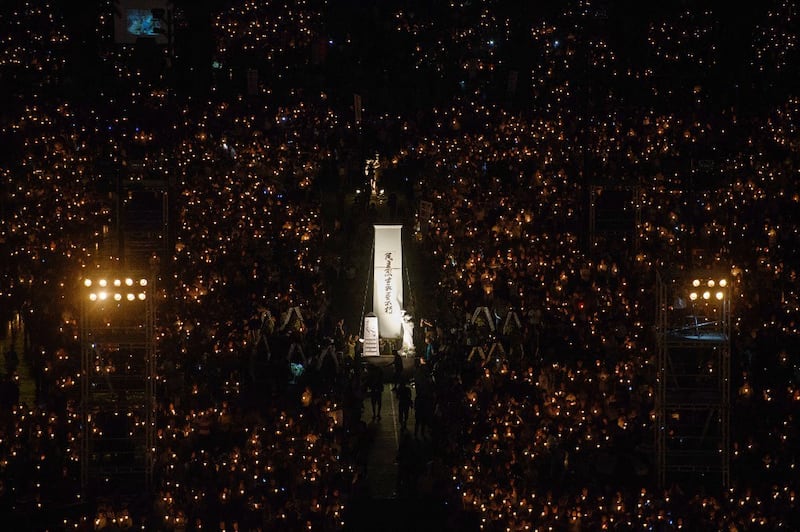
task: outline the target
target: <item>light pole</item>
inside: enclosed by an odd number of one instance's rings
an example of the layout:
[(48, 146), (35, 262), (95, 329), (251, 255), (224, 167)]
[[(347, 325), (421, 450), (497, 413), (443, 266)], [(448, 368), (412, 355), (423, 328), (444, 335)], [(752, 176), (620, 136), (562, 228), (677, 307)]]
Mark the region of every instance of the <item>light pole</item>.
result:
[[(104, 275), (99, 271), (80, 280), (81, 382), (81, 488), (88, 495), (108, 486), (103, 483), (112, 482), (115, 488), (127, 487), (133, 490), (150, 488), (156, 448), (155, 435), (155, 392), (156, 376), (154, 279), (146, 274)], [(108, 419), (121, 415), (130, 421), (124, 433), (103, 429)]]
[[(703, 274), (689, 279), (686, 283), (665, 281), (658, 274), (656, 286), (657, 297), (656, 336), (655, 430), (656, 470), (658, 485), (665, 486), (669, 475), (718, 473), (722, 486), (727, 487), (730, 482), (730, 378), (732, 284), (726, 277)], [(687, 324), (681, 306), (669, 303), (677, 299), (688, 296), (692, 309), (691, 322)]]

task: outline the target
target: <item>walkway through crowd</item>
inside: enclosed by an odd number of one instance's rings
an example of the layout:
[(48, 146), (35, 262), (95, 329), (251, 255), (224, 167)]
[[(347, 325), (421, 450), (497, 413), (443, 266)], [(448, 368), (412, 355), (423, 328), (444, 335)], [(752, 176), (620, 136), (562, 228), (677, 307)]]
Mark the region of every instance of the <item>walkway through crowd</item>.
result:
[[(411, 530), (444, 530), (443, 509), (430, 489), (429, 475), (432, 440), (430, 432), (415, 434), (416, 423), (415, 410), (411, 409), (404, 428), (401, 422), (398, 400), (392, 380), (387, 377), (381, 397), (381, 417), (372, 419), (371, 401), (366, 397), (362, 418), (367, 425), (370, 445), (366, 468), (367, 494), (353, 503), (358, 506), (351, 514), (352, 518), (347, 527), (348, 531), (382, 530), (389, 532)], [(404, 377), (415, 395), (412, 376), (414, 371), (412, 358), (404, 360)]]

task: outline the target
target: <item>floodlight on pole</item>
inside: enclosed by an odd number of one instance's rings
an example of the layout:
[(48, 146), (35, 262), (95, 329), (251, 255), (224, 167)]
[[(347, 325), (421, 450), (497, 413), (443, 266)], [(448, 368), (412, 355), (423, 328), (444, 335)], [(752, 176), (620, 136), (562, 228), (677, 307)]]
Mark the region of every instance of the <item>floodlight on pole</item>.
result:
[(700, 299), (707, 301), (714, 299), (720, 302), (727, 299), (726, 292), (728, 285), (727, 279), (723, 278), (718, 279), (708, 278), (694, 278), (691, 282), (692, 287), (697, 288), (704, 285), (711, 289), (716, 287), (717, 291), (707, 290), (701, 292), (693, 290), (689, 291), (689, 299), (694, 302)]
[[(143, 301), (147, 299), (147, 293), (149, 282), (146, 278), (116, 276), (109, 278), (105, 278), (93, 279), (89, 277), (81, 279), (81, 283), (85, 289), (90, 289), (82, 296), (93, 302), (112, 300), (118, 302), (127, 302)], [(108, 291), (107, 288), (115, 287), (114, 291)], [(129, 289), (125, 291), (120, 290), (124, 287)]]
[[(126, 432), (126, 458), (125, 469), (126, 481), (131, 472), (142, 473), (146, 487), (151, 481), (155, 460), (158, 455), (156, 447), (156, 369), (155, 300), (150, 293), (157, 286), (155, 278), (149, 279), (146, 287), (140, 286), (140, 280), (149, 274), (137, 270), (129, 271), (100, 270), (91, 272), (86, 271), (75, 280), (76, 294), (80, 302), (80, 332), (81, 354), (80, 386), (80, 442), (81, 488), (86, 489), (98, 482), (107, 482), (112, 475), (119, 477), (117, 460), (108, 463), (103, 455), (97, 455), (96, 449), (110, 441), (103, 431), (95, 430), (94, 415), (127, 415), (131, 424)], [(134, 363), (126, 366), (124, 375), (110, 375), (96, 362), (101, 353), (123, 351)], [(114, 386), (115, 401), (107, 401), (107, 390)]]
[[(730, 476), (730, 415), (734, 401), (730, 399), (731, 334), (731, 314), (734, 301), (733, 287), (726, 271), (709, 271), (686, 272), (686, 277), (661, 278), (661, 272), (656, 272), (657, 315), (656, 320), (656, 387), (654, 395), (655, 453), (656, 471), (659, 485), (667, 485), (670, 472), (707, 471), (719, 469), (724, 487), (728, 484)], [(676, 353), (683, 359), (691, 351), (704, 361), (702, 393), (689, 395), (684, 386), (674, 386), (673, 383), (694, 382), (698, 377), (695, 364), (673, 364)], [(702, 432), (703, 438), (696, 444), (689, 442)], [(678, 439), (684, 442), (678, 449), (670, 443)], [(696, 415), (704, 410), (707, 415)], [(684, 298), (689, 304), (681, 303)], [(708, 440), (717, 437), (719, 441)]]

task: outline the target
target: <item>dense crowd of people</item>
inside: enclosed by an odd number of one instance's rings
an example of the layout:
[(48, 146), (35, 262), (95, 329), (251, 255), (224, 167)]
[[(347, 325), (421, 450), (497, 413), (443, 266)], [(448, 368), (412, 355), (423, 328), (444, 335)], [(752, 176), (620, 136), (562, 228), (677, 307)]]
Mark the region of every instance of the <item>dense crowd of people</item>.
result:
[[(796, 171), (798, 99), (785, 79), (796, 59), (793, 7), (782, 3), (751, 10), (749, 47), (738, 44), (734, 62), (719, 29), (731, 14), (681, 8), (675, 17), (659, 12), (625, 36), (608, 30), (608, 17), (634, 17), (582, 2), (523, 17), (501, 1), (376, 5), (357, 17), (367, 28), (351, 28), (323, 2), (229, 2), (209, 18), (214, 45), (211, 85), (202, 99), (175, 91), (172, 77), (142, 69), (140, 52), (99, 39), (98, 69), (108, 77), (97, 87), (80, 85), (74, 52), (80, 41), (54, 3), (20, 4), (0, 13), (10, 30), (0, 39), (0, 91), (12, 104), (0, 110), (2, 200), (0, 296), (4, 321), (25, 324), (19, 357), (34, 379), (34, 397), (20, 396), (21, 371), (6, 363), (0, 407), (0, 506), (12, 516), (34, 515), (31, 526), (97, 529), (345, 530), (354, 504), (367, 496), (368, 417), (381, 418), (380, 390), (389, 385), (364, 370), (358, 339), (369, 260), (370, 223), (380, 219), (382, 198), (370, 197), (362, 167), (376, 153), (382, 181), (407, 207), (391, 214), (406, 225), (417, 339), (413, 407), (406, 382), (391, 383), (415, 421), (397, 453), (403, 496), (442, 500), (453, 529), (516, 530), (702, 530), (797, 529), (799, 365), (798, 357), (798, 197)], [(121, 188), (151, 181), (169, 190), (169, 229), (159, 260), (144, 257), (158, 303), (154, 465), (149, 493), (132, 499), (110, 485), (88, 495), (82, 488), (81, 339), (77, 281), (89, 272), (130, 266), (115, 238)], [(658, 486), (654, 453), (657, 275), (722, 272), (732, 283), (731, 483), (686, 477)], [(352, 108), (351, 84), (339, 70), (353, 65), (380, 112)], [(396, 65), (383, 67), (378, 51), (360, 49), (378, 33)], [(391, 82), (406, 77), (430, 80), (430, 93)], [(411, 461), (406, 453), (414, 440), (433, 442)], [(243, 67), (260, 69), (257, 83), (246, 83)], [(179, 70), (180, 57), (149, 59)], [(103, 355), (103, 371), (116, 372), (114, 357)], [(104, 12), (97, 21), (102, 35), (112, 18)], [(634, 53), (623, 54), (625, 44), (638, 38)]]

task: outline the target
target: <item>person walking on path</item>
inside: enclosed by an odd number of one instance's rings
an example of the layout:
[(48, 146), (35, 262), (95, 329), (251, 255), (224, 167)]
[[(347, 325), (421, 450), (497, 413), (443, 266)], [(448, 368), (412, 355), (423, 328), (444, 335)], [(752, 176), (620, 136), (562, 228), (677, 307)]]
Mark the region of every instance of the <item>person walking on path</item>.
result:
[(402, 358), (399, 351), (395, 351), (394, 355), (393, 364), (394, 369), (393, 382), (394, 386), (393, 386), (392, 390), (395, 391), (401, 382), (403, 370), (403, 363)]
[(376, 366), (370, 366), (367, 384), (368, 393), (370, 398), (372, 411), (373, 416), (371, 417), (380, 421), (381, 417), (382, 397), (384, 382), (382, 369)]
[(407, 426), (410, 410), (413, 406), (412, 393), (408, 385), (402, 380), (397, 386), (395, 393), (396, 393), (398, 400), (399, 422), (403, 431), (407, 430)]
[(415, 397), (415, 418), (414, 437), (427, 438), (430, 433), (433, 407), (433, 398), (426, 392), (421, 393), (418, 387)]

